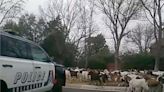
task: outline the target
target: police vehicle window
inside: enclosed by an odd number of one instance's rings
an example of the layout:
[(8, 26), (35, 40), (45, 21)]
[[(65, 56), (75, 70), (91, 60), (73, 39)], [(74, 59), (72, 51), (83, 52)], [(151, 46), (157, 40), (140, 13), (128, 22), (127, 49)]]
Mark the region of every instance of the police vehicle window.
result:
[(34, 60), (44, 62), (48, 62), (48, 57), (42, 49), (37, 46), (33, 45), (31, 45), (31, 51), (33, 59)]
[(22, 41), (12, 38), (6, 36), (2, 36), (1, 40), (2, 42), (1, 41), (2, 45), (1, 43), (2, 49), (2, 54), (1, 52), (2, 56), (6, 56), (19, 58), (28, 59), (29, 58), (28, 53), (27, 47), (28, 47), (26, 43)]
[(16, 40), (15, 44), (16, 44), (17, 49), (18, 47), (18, 54), (20, 58), (29, 59), (30, 59), (29, 55), (28, 54), (29, 52), (28, 47), (29, 47), (27, 43), (27, 42), (22, 41), (20, 40)]
[(1, 41), (2, 45), (1, 43), (2, 49), (2, 53), (1, 51), (2, 56), (16, 57), (18, 57), (18, 55), (17, 51), (15, 47), (15, 41), (14, 43), (13, 39), (10, 38), (5, 36), (2, 36), (1, 40), (2, 42)]

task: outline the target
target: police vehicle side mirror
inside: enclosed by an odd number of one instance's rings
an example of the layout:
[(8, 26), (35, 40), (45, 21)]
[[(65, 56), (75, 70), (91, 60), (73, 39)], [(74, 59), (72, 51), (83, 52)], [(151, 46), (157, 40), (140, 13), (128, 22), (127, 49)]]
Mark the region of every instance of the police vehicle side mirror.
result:
[(52, 62), (49, 58), (47, 61), (48, 63)]
[(44, 62), (45, 62), (49, 63), (53, 61), (49, 58), (47, 58)]
[(53, 62), (55, 61), (54, 57), (50, 57), (50, 61)]

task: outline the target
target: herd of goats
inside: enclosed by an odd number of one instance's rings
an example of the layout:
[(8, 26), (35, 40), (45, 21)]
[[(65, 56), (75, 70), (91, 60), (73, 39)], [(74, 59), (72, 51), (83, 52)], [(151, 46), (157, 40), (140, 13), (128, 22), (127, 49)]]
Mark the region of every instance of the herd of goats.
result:
[(139, 71), (135, 70), (123, 71), (116, 70), (118, 71), (112, 71), (112, 72), (107, 70), (107, 69), (102, 70), (90, 69), (68, 68), (65, 71), (67, 81), (68, 80), (72, 80), (73, 82), (76, 78), (77, 79), (82, 82), (89, 81), (94, 83), (98, 83), (102, 85), (108, 82), (115, 83), (119, 84), (116, 86), (120, 86), (128, 88), (127, 90), (129, 90), (126, 92), (162, 92), (163, 88), (164, 78), (164, 72), (160, 71), (156, 72), (152, 71)]

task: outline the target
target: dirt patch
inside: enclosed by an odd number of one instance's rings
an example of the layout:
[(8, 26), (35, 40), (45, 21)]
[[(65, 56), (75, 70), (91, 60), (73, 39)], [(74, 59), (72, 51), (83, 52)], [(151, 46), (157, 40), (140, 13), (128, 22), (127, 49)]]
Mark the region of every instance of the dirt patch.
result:
[(72, 80), (67, 80), (66, 83), (69, 84), (77, 84), (86, 85), (90, 85), (103, 86), (119, 86), (123, 87), (125, 85), (120, 85), (124, 83), (120, 82), (106, 81), (105, 83), (101, 83), (98, 81), (93, 81), (87, 80), (89, 81), (84, 81), (77, 79), (70, 79)]

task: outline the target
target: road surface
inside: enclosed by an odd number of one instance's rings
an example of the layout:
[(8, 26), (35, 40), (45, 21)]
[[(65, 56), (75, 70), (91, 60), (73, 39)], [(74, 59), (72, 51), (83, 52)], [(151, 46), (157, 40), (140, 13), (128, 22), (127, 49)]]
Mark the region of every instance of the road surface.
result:
[[(82, 90), (82, 89), (63, 88), (63, 92), (114, 92), (114, 91), (95, 91), (95, 90)], [(115, 92), (117, 92), (115, 91)]]

